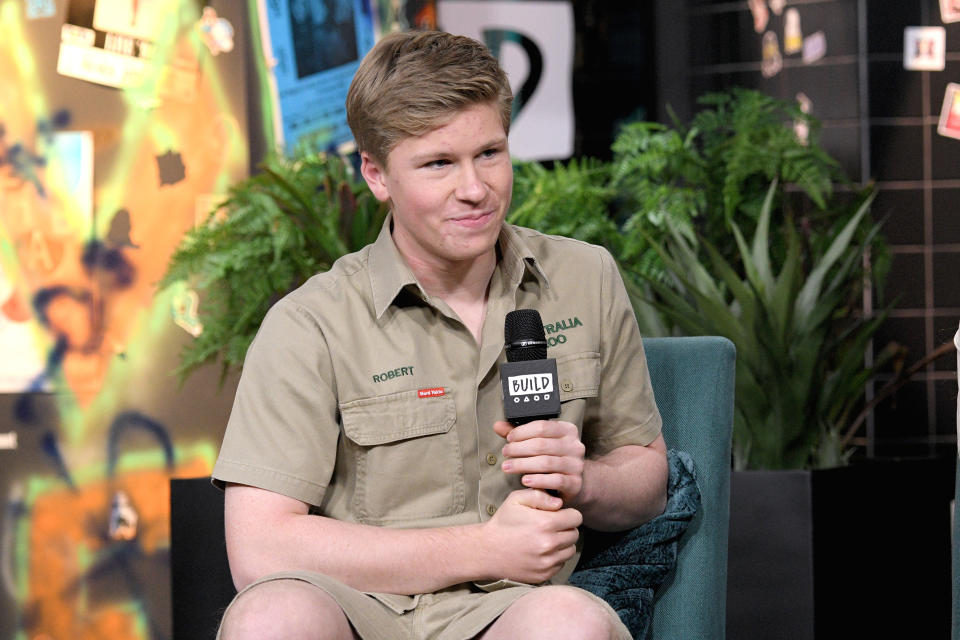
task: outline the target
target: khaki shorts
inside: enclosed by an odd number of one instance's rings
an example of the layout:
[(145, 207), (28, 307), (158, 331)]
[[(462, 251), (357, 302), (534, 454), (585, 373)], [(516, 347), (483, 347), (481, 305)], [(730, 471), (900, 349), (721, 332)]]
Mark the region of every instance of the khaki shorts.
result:
[[(293, 571), (269, 575), (251, 584), (239, 592), (237, 597), (259, 584), (276, 580), (299, 580), (314, 585), (334, 598), (363, 640), (468, 640), (477, 636), (518, 599), (537, 587), (505, 582), (482, 590), (472, 585), (457, 585), (438, 592), (412, 596), (364, 593), (322, 574), (303, 571)], [(615, 637), (621, 640), (631, 640), (630, 634), (613, 609), (603, 599), (583, 591), (607, 610), (614, 624)]]

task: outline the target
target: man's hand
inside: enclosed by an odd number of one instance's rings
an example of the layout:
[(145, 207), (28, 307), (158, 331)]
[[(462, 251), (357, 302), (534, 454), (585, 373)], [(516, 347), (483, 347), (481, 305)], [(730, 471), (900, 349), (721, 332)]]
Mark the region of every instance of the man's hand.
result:
[(579, 533), (577, 529), (582, 523), (582, 516), (576, 509), (562, 507), (562, 500), (542, 491), (526, 489), (512, 492), (489, 521), (483, 524), (483, 541), (491, 545), (492, 552), (488, 557), (492, 558), (491, 568), (495, 573), (490, 577), (496, 579), (505, 578), (529, 584), (537, 584), (548, 580), (560, 570), (566, 561), (574, 555)]
[(538, 420), (515, 427), (508, 422), (498, 421), (493, 426), (496, 433), (508, 441), (502, 450), (504, 461), (501, 467), (505, 473), (522, 475), (521, 481), (526, 487), (547, 490), (555, 490), (570, 505), (580, 493), (583, 487), (583, 478), (585, 447), (580, 439), (576, 425), (564, 421)]

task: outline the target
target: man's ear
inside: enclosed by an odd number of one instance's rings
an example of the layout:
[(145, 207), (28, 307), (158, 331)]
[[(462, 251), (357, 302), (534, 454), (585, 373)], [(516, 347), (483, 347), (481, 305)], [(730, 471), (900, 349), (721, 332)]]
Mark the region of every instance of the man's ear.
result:
[(386, 182), (386, 171), (375, 159), (366, 152), (360, 152), (361, 161), (360, 172), (374, 196), (380, 201), (384, 202), (388, 201), (390, 197), (388, 188)]

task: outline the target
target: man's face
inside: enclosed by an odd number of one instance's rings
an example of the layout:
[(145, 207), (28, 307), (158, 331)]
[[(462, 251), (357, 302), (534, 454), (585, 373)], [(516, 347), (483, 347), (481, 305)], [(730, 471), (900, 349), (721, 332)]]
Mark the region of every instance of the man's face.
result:
[(493, 251), (510, 202), (513, 176), (506, 135), (497, 109), (493, 104), (479, 103), (459, 111), (444, 124), (428, 133), (402, 139), (389, 154), (385, 168), (363, 152), (361, 172), (378, 200), (392, 202), (394, 242), (407, 261), (422, 267), (445, 270), (455, 265), (486, 255)]

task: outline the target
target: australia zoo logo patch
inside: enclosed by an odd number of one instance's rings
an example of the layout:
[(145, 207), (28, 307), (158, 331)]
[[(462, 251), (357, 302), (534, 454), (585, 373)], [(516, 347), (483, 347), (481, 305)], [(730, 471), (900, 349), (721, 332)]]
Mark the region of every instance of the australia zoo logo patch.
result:
[(578, 327), (582, 327), (583, 324), (578, 317), (573, 317), (567, 319), (543, 325), (545, 333), (547, 337), (548, 346), (555, 346), (559, 344), (564, 344), (567, 340), (567, 336), (563, 332)]

